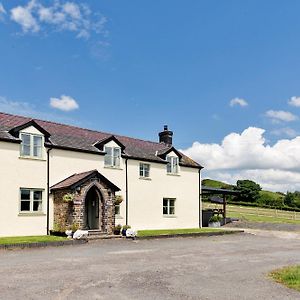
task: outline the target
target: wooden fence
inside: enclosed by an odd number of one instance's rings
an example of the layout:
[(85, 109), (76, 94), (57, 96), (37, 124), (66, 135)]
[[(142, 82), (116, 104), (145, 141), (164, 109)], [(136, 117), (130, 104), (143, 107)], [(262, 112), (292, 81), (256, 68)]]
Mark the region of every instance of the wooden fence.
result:
[[(255, 207), (249, 207), (234, 205), (227, 205), (226, 207), (228, 215), (234, 216), (234, 213), (239, 214), (236, 216), (241, 215), (251, 215), (261, 217), (268, 217), (282, 219), (299, 220), (300, 222), (300, 212), (292, 211), (286, 211), (278, 209), (270, 209)], [(209, 208), (213, 209), (217, 208), (221, 208), (221, 206), (220, 205), (204, 202), (203, 203), (203, 208), (205, 209)]]

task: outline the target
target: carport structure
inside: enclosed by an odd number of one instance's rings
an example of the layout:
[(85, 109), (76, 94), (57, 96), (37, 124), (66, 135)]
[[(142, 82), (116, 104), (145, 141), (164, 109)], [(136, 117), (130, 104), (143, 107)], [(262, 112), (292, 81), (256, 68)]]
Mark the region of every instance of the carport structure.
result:
[(226, 224), (226, 206), (227, 202), (226, 201), (226, 197), (229, 195), (238, 195), (239, 193), (238, 191), (230, 190), (229, 189), (215, 188), (206, 186), (202, 186), (201, 191), (202, 191), (201, 195), (204, 196), (212, 196), (208, 199), (213, 203), (220, 204), (224, 205), (221, 212), (223, 216), (225, 224)]

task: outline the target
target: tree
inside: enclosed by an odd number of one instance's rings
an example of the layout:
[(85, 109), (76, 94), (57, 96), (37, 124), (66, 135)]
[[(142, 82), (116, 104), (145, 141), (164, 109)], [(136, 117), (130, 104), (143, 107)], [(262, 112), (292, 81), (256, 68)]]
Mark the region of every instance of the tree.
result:
[(291, 207), (299, 207), (300, 209), (300, 192), (298, 191), (294, 191), (296, 192), (287, 192), (287, 193), (284, 199), (284, 204)]
[(237, 201), (250, 202), (252, 203), (257, 201), (258, 200), (260, 196), (259, 191), (260, 193), (261, 189), (260, 185), (250, 180), (238, 180), (236, 186), (235, 190), (239, 192), (241, 192), (236, 196)]

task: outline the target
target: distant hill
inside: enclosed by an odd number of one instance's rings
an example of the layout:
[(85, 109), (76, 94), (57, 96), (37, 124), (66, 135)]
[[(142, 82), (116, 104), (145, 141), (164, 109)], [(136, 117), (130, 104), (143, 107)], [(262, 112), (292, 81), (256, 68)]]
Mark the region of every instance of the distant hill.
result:
[(236, 186), (235, 185), (231, 185), (220, 181), (209, 179), (203, 179), (202, 181), (202, 185), (205, 186), (216, 188), (231, 189), (232, 189)]
[[(264, 204), (272, 206), (273, 205), (282, 205), (284, 200), (285, 194), (278, 192), (274, 192), (265, 190), (261, 190), (263, 191), (260, 191), (260, 198), (258, 201), (258, 203)], [(235, 185), (228, 184), (221, 181), (214, 180), (210, 179), (203, 179), (202, 181), (202, 185), (205, 186), (216, 188), (230, 189), (234, 189)]]

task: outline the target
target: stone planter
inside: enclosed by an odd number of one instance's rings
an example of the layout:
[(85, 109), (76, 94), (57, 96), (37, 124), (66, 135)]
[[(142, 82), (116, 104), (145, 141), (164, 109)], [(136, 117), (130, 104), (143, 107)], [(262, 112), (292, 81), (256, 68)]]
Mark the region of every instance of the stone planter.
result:
[(220, 222), (209, 222), (208, 225), (208, 227), (215, 228), (221, 227), (220, 226)]

